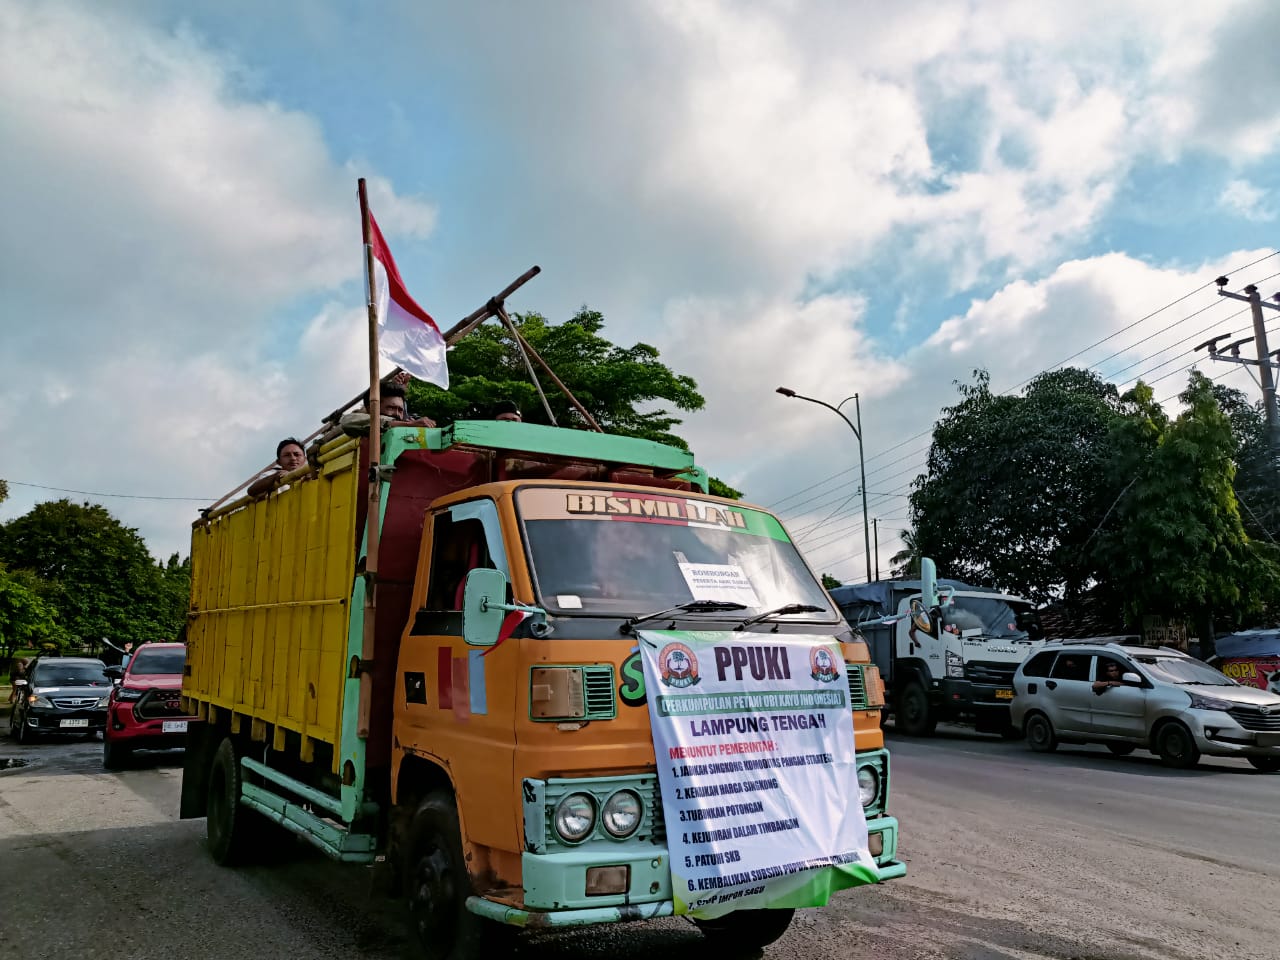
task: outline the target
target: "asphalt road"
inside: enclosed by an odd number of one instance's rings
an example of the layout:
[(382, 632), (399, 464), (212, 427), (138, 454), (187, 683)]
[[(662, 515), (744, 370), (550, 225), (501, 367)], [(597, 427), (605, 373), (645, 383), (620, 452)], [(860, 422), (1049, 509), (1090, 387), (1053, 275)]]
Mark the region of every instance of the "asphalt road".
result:
[[(1059, 960), (1276, 960), (1280, 951), (1280, 775), (1260, 775), (1242, 762), (1207, 760), (1198, 771), (1170, 772), (1144, 754), (1119, 759), (1094, 748), (1064, 749), (1051, 757), (961, 730), (945, 730), (934, 740), (891, 738), (893, 810), (901, 821), (909, 877), (883, 886), (843, 892), (825, 909), (799, 913), (788, 934), (766, 952), (769, 958)], [(331, 957), (401, 960), (407, 953), (398, 907), (372, 891), (366, 870), (333, 864), (298, 847), (276, 864), (228, 872), (212, 865), (203, 848), (204, 823), (176, 820), (181, 768), (178, 755), (152, 755), (121, 774), (101, 771), (99, 742), (41, 744), (28, 748), (0, 739), (0, 760), (19, 757), (30, 765), (0, 772), (0, 948), (5, 955), (50, 958), (184, 958), (312, 960)], [(686, 921), (668, 920), (515, 940), (511, 955), (539, 960), (650, 960), (705, 960), (705, 941)]]

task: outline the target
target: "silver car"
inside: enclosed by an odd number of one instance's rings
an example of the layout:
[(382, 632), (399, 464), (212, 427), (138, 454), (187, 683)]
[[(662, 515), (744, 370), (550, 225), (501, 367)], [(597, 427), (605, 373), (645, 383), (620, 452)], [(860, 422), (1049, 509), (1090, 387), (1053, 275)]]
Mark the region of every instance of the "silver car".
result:
[(1024, 732), (1029, 746), (1040, 753), (1054, 750), (1058, 743), (1104, 743), (1114, 754), (1125, 755), (1140, 747), (1154, 752), (1170, 767), (1193, 767), (1202, 755), (1245, 757), (1258, 771), (1280, 771), (1280, 695), (1239, 684), (1202, 662), (1173, 649), (1136, 646), (1112, 642), (1071, 642), (1049, 643), (1019, 666), (1013, 680), (1012, 723)]

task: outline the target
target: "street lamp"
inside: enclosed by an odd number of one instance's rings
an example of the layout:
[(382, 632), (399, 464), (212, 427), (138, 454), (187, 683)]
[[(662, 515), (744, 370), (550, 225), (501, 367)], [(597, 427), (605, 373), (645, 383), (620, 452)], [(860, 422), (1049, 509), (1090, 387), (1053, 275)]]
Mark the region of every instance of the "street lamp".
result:
[[(830, 409), (843, 419), (857, 437), (858, 444), (861, 478), (862, 506), (864, 525), (864, 547), (867, 566), (867, 583), (872, 582), (870, 536), (868, 521), (867, 495), (865, 479), (865, 464), (860, 415), (860, 402), (858, 393), (848, 397), (835, 406), (814, 398), (802, 395), (787, 387), (777, 387), (776, 392), (786, 397), (805, 400)], [(850, 400), (855, 401), (856, 426), (839, 408)]]

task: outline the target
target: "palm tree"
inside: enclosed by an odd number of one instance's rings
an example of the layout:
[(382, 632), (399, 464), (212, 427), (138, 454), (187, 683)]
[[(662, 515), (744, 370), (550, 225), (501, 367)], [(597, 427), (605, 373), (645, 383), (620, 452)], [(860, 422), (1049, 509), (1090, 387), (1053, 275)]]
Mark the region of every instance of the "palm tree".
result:
[(891, 576), (896, 579), (916, 579), (920, 577), (920, 569), (921, 553), (915, 531), (909, 529), (901, 531), (901, 536), (903, 548), (890, 558)]

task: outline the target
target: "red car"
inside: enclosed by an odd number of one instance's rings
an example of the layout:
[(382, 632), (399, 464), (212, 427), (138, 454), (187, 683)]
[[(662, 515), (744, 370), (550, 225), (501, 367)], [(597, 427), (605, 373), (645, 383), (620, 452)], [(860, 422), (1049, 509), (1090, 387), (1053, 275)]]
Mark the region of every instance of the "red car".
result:
[(180, 697), (185, 658), (185, 643), (149, 643), (141, 646), (134, 653), (108, 700), (108, 716), (103, 735), (104, 747), (103, 764), (106, 769), (118, 769), (126, 763), (135, 749), (161, 749), (185, 746), (189, 721), (195, 719), (184, 714)]

